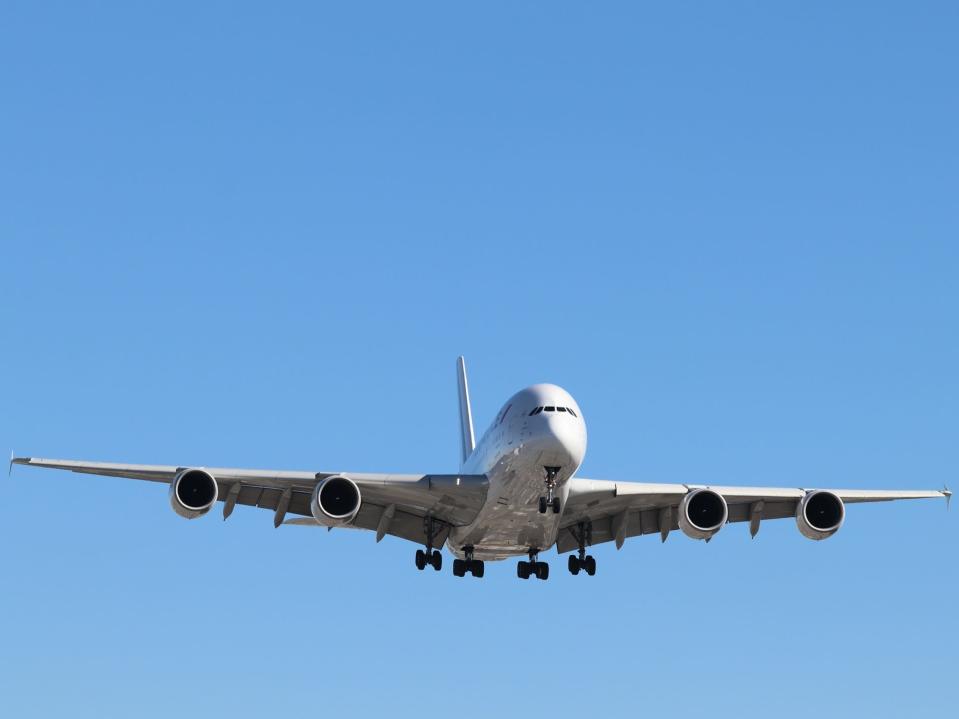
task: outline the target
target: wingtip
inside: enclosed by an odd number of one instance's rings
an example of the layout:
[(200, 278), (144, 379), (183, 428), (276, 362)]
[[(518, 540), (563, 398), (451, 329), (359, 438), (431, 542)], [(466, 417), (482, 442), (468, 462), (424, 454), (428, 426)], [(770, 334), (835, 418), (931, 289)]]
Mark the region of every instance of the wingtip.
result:
[(19, 457), (15, 456), (13, 452), (11, 452), (8, 468), (8, 476), (12, 475), (12, 467), (15, 465), (27, 465), (31, 464), (33, 457)]
[(945, 485), (941, 491), (942, 495), (945, 497), (947, 510), (949, 509), (953, 492)]

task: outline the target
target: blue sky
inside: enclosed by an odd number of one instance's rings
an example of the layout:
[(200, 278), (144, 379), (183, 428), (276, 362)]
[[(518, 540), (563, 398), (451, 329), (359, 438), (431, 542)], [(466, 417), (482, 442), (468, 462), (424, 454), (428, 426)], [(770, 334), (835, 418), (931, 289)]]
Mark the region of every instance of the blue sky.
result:
[[(626, 3), (448, 4), (4, 3), (0, 11), (0, 239), (3, 259), (0, 445), (28, 454), (105, 460), (324, 470), (454, 472), (458, 452), (454, 358), (468, 356), (477, 422), (485, 426), (508, 395), (528, 383), (553, 380), (578, 398), (591, 434), (582, 476), (627, 480), (932, 489), (956, 480), (959, 463), (959, 130), (956, 85), (958, 13), (953, 3), (671, 3), (655, 8)], [(19, 468), (5, 484), (0, 511), (0, 713), (9, 716), (261, 716), (266, 712), (417, 716), (439, 711), (466, 718), (549, 709), (559, 715), (691, 713), (706, 704), (711, 716), (805, 716), (810, 703), (833, 715), (952, 714), (959, 653), (956, 520), (937, 502), (850, 508), (843, 531), (826, 543), (807, 542), (789, 521), (766, 524), (753, 542), (742, 525), (730, 526), (707, 546), (678, 536), (596, 548), (597, 577), (570, 577), (555, 553), (549, 582), (519, 582), (512, 562), (489, 566), (482, 581), (414, 571), (412, 545), (359, 532), (273, 528), (270, 513), (241, 507), (225, 525), (216, 516), (186, 523), (171, 512), (161, 486)]]

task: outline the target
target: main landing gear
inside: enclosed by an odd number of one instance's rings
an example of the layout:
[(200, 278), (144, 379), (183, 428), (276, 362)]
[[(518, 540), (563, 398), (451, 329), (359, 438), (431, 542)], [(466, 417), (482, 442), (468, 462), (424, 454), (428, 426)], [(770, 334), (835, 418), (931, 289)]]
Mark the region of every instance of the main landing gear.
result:
[(561, 468), (554, 466), (545, 466), (546, 478), (545, 482), (546, 488), (546, 495), (539, 498), (539, 513), (543, 514), (547, 514), (547, 507), (551, 508), (554, 514), (560, 514), (560, 498), (554, 496), (555, 484), (555, 479)]
[(432, 566), (435, 571), (439, 571), (442, 567), (442, 554), (437, 550), (425, 550), (417, 549), (415, 557), (415, 563), (418, 570), (424, 570), (427, 565)]
[(473, 546), (464, 547), (465, 559), (454, 559), (453, 566), (453, 575), (459, 577), (463, 577), (468, 572), (477, 578), (483, 578), (485, 570), (485, 563), (481, 560), (477, 560), (473, 558)]
[(423, 571), (428, 564), (436, 571), (440, 571), (442, 567), (442, 555), (440, 551), (433, 549), (433, 542), (436, 535), (436, 523), (432, 517), (426, 517), (424, 520), (424, 532), (426, 536), (426, 545), (425, 550), (417, 549), (415, 556), (415, 564), (418, 570)]
[(596, 561), (592, 556), (586, 554), (586, 545), (591, 544), (592, 536), (592, 525), (588, 522), (579, 522), (575, 530), (571, 530), (579, 545), (578, 551), (578, 555), (570, 555), (568, 561), (568, 567), (569, 571), (573, 576), (578, 575), (581, 570), (585, 570), (586, 574), (590, 576), (594, 576), (596, 571)]
[(517, 565), (517, 576), (522, 579), (527, 579), (534, 575), (537, 579), (544, 580), (548, 579), (549, 575), (549, 565), (545, 562), (538, 561), (538, 550), (531, 549), (529, 552), (529, 561), (520, 561)]

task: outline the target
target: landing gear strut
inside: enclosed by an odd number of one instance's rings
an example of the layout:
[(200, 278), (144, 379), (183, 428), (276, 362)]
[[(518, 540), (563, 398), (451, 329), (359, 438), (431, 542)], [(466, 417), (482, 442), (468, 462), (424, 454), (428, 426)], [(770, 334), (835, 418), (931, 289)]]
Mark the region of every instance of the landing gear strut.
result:
[(538, 549), (530, 549), (528, 554), (529, 556), (529, 561), (519, 561), (517, 567), (517, 576), (522, 579), (527, 579), (531, 576), (535, 576), (537, 579), (544, 580), (548, 579), (549, 575), (549, 565), (545, 562), (538, 561)]
[(586, 554), (586, 546), (592, 543), (592, 527), (591, 522), (580, 522), (576, 525), (576, 529), (570, 529), (578, 543), (578, 555), (570, 555), (568, 561), (568, 569), (572, 575), (578, 575), (581, 569), (585, 571), (589, 576), (594, 576), (596, 571), (596, 561), (592, 556)]
[(463, 548), (465, 559), (454, 559), (453, 566), (453, 575), (459, 577), (463, 577), (468, 572), (477, 578), (483, 578), (485, 570), (485, 563), (481, 560), (477, 560), (473, 558), (474, 549), (471, 545)]
[(547, 507), (551, 508), (554, 514), (560, 514), (560, 499), (554, 496), (555, 484), (555, 479), (561, 468), (554, 466), (544, 466), (546, 474), (545, 484), (546, 486), (546, 495), (539, 498), (539, 513), (544, 514), (547, 512)]
[(424, 533), (426, 536), (426, 544), (425, 551), (418, 549), (415, 555), (415, 564), (418, 570), (424, 570), (428, 563), (435, 571), (439, 571), (442, 567), (442, 555), (440, 551), (433, 549), (433, 542), (437, 533), (436, 523), (432, 516), (424, 518)]

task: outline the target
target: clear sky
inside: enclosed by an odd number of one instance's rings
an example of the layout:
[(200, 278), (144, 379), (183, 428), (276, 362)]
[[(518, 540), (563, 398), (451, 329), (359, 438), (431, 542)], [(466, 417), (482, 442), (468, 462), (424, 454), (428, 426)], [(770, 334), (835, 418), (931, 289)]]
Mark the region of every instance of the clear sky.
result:
[[(447, 472), (458, 468), (454, 357), (466, 354), (481, 429), (511, 393), (532, 382), (555, 381), (577, 397), (591, 434), (582, 476), (623, 480), (834, 487), (933, 488), (959, 483), (959, 94), (959, 11), (953, 2), (518, 3), (5, 3), (0, 6), (0, 408), (0, 445), (24, 454), (118, 461), (323, 470)], [(519, 582), (513, 561), (489, 566), (480, 580), (414, 569), (414, 545), (361, 532), (272, 527), (270, 512), (240, 507), (229, 521), (178, 519), (159, 485), (18, 468), (4, 484), (0, 513), (0, 715), (11, 716), (359, 715), (485, 717), (546, 710), (560, 716), (882, 716), (954, 714), (959, 670), (957, 516), (937, 501), (850, 508), (844, 529), (827, 543), (804, 540), (790, 520), (766, 524), (752, 542), (744, 525), (731, 525), (707, 546), (678, 535), (596, 547), (597, 577), (570, 577), (554, 552), (549, 582)]]

